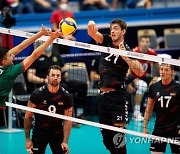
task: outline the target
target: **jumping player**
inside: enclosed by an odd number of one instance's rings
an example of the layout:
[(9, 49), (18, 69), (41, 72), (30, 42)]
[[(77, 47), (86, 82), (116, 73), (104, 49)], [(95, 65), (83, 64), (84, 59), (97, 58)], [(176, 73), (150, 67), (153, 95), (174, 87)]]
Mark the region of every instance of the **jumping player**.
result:
[[(149, 91), (147, 105), (144, 118), (144, 133), (149, 133), (148, 130), (148, 123), (151, 117), (153, 110), (154, 106), (156, 109), (156, 119), (154, 128), (153, 135), (155, 135), (172, 139), (176, 140), (180, 140), (180, 133), (179, 135), (180, 127), (180, 102), (179, 104), (180, 96), (180, 85), (177, 81), (173, 80), (174, 70), (173, 66), (168, 64), (161, 64), (160, 67), (160, 75), (161, 79), (160, 81), (155, 83), (150, 86)], [(153, 154), (157, 154), (155, 153), (161, 154), (165, 152), (167, 143), (166, 142), (158, 141), (154, 140), (156, 141), (152, 141), (150, 149), (152, 153)], [(170, 144), (172, 152), (173, 153), (180, 153), (180, 146), (174, 144)]]
[[(47, 30), (46, 30), (44, 26), (42, 26), (41, 30), (37, 33), (29, 38), (25, 40), (20, 44), (9, 50), (5, 48), (0, 48), (0, 108), (3, 109), (5, 108), (5, 101), (9, 94), (12, 88), (13, 83), (17, 76), (23, 72), (26, 71), (29, 66), (40, 56), (53, 41), (53, 40), (62, 35), (62, 33), (58, 30), (55, 32), (51, 32)], [(14, 57), (32, 43), (43, 35), (50, 35), (49, 39), (46, 42), (36, 49), (34, 51), (31, 55), (24, 59), (21, 63), (14, 65), (13, 62)]]
[[(128, 120), (128, 105), (126, 97), (127, 94), (125, 84), (126, 77), (127, 71), (130, 68), (133, 72), (139, 76), (142, 76), (144, 73), (142, 66), (138, 60), (132, 59), (127, 57), (115, 55), (111, 53), (101, 53), (100, 64), (99, 63), (100, 82), (99, 86), (101, 91), (101, 99), (99, 103), (99, 122), (103, 124), (119, 127), (125, 128)], [(127, 28), (127, 24), (122, 20), (113, 20), (110, 24), (110, 35), (104, 35), (99, 32), (96, 25), (93, 21), (89, 21), (88, 26), (88, 33), (95, 41), (104, 46), (121, 49), (122, 50), (131, 50), (128, 46), (124, 41), (124, 37), (126, 33)], [(113, 131), (102, 129), (101, 134), (102, 132), (103, 140), (104, 144), (109, 151), (113, 154), (121, 154), (119, 153), (126, 154), (126, 143), (118, 143), (124, 140), (124, 134)]]

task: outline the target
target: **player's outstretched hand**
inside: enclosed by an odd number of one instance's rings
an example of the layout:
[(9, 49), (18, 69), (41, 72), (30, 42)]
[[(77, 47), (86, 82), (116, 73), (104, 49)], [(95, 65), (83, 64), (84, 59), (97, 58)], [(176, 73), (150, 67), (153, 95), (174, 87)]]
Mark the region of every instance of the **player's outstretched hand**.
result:
[(62, 150), (66, 153), (64, 154), (68, 154), (70, 150), (69, 149), (68, 144), (63, 142), (64, 143), (61, 143)]
[(98, 29), (94, 21), (90, 20), (88, 23), (88, 35), (93, 36), (96, 32), (97, 34)]
[(61, 31), (58, 29), (57, 31), (53, 32), (51, 30), (50, 35), (50, 37), (54, 39), (55, 39), (63, 35)]
[(120, 42), (119, 47), (120, 50), (126, 50), (124, 44), (124, 42)]
[(50, 27), (49, 29), (45, 28), (46, 27), (42, 25), (41, 30), (40, 31), (42, 35), (46, 35), (49, 36), (51, 31)]

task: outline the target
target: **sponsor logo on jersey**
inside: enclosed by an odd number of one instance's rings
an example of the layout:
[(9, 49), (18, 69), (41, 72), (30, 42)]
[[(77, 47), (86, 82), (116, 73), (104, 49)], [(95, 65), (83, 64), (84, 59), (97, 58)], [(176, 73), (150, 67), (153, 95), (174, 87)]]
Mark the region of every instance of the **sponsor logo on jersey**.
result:
[(44, 99), (43, 104), (47, 104), (47, 100), (45, 100)]
[(171, 96), (176, 96), (176, 93), (175, 92), (171, 92), (170, 95)]
[(58, 105), (64, 105), (64, 103), (62, 102), (58, 102)]
[(157, 91), (156, 96), (160, 96), (160, 92), (158, 92)]

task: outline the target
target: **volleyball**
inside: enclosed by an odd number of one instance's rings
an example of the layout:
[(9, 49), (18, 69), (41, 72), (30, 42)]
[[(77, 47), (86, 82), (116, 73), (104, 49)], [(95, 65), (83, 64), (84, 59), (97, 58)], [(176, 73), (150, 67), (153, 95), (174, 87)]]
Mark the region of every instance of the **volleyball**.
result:
[(64, 35), (71, 35), (72, 34), (76, 31), (77, 27), (77, 23), (76, 22), (73, 18), (68, 17), (66, 18), (61, 20), (59, 24), (59, 28)]

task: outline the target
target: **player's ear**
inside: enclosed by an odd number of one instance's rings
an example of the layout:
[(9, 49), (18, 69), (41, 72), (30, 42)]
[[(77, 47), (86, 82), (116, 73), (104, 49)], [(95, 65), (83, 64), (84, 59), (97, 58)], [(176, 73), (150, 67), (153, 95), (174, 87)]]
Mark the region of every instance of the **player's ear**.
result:
[(2, 66), (6, 66), (6, 59), (3, 59), (1, 62)]
[(127, 29), (122, 29), (123, 36), (124, 34), (125, 36), (126, 30)]

